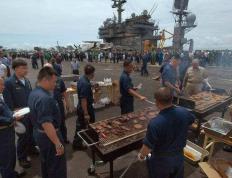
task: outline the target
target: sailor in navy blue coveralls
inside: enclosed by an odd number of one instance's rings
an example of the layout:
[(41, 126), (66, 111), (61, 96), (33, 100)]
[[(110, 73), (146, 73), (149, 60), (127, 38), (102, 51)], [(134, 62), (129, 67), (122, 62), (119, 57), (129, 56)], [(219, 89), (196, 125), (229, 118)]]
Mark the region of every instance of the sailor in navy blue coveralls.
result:
[[(65, 143), (68, 144), (69, 142), (67, 138), (67, 128), (65, 122), (65, 109), (63, 100), (65, 100), (66, 94), (66, 89), (67, 91), (65, 84), (63, 80), (57, 72), (53, 65), (49, 63), (46, 63), (44, 66), (53, 68), (56, 72), (57, 76), (57, 79), (55, 88), (53, 92), (53, 96), (54, 98), (57, 102), (58, 103), (61, 116), (61, 121), (60, 130), (63, 137)], [(66, 106), (67, 108), (68, 103), (66, 101)]]
[(13, 118), (12, 113), (9, 108), (1, 98), (0, 99), (0, 178), (2, 175), (2, 178), (15, 178), (15, 174), (14, 170), (16, 161), (16, 157), (15, 138), (15, 133), (13, 123)]
[[(144, 145), (139, 154), (139, 158), (144, 157), (148, 154), (148, 151), (151, 152), (151, 157), (147, 161), (148, 169), (150, 178), (184, 178), (184, 162), (183, 149), (186, 144), (188, 128), (193, 123), (195, 118), (190, 112), (183, 108), (174, 106), (170, 104), (161, 104), (163, 105), (161, 110), (157, 116), (151, 120), (148, 126), (146, 135), (143, 142)], [(160, 104), (157, 104), (158, 102), (162, 102), (162, 100), (165, 100), (165, 97), (161, 98), (156, 97), (156, 102), (159, 109)], [(161, 89), (154, 96), (162, 95), (162, 89)], [(169, 91), (168, 98), (172, 98), (170, 90)], [(167, 93), (166, 96), (167, 99)]]
[[(65, 153), (57, 155), (57, 149), (63, 148), (64, 143), (62, 135), (60, 130), (61, 118), (59, 107), (57, 101), (53, 97), (51, 93), (54, 89), (53, 87), (50, 92), (39, 84), (39, 86), (34, 89), (29, 96), (29, 100), (28, 104), (30, 108), (31, 112), (33, 128), (33, 133), (35, 140), (38, 145), (40, 149), (41, 163), (42, 174), (42, 178), (67, 178), (67, 171)], [(51, 70), (54, 72), (52, 78), (56, 75), (54, 70), (49, 67), (45, 67), (40, 70)], [(51, 139), (51, 135), (47, 135), (47, 132), (53, 130), (54, 128), (53, 139)], [(45, 130), (45, 124), (50, 125), (49, 130)], [(58, 140), (58, 144), (54, 144), (54, 140)], [(55, 88), (55, 79), (54, 82), (54, 86)], [(41, 80), (46, 80), (45, 78)]]
[(4, 101), (2, 94), (1, 95), (4, 86), (4, 82), (2, 78), (0, 78), (0, 177), (5, 178), (15, 178), (16, 174), (14, 170), (16, 161), (16, 154), (15, 139), (14, 122), (13, 113), (9, 108)]
[(66, 87), (64, 81), (59, 77), (57, 77), (56, 86), (53, 94), (54, 96), (54, 98), (57, 102), (59, 106), (61, 117), (61, 128), (60, 126), (61, 133), (65, 142), (65, 143), (69, 143), (68, 139), (67, 138), (67, 130), (65, 122), (65, 110), (63, 100), (65, 96), (64, 96), (66, 91)]
[[(76, 123), (76, 129), (74, 137), (73, 145), (73, 149), (75, 150), (84, 148), (83, 147), (81, 138), (76, 134), (83, 129), (85, 129), (89, 123), (91, 123), (95, 122), (95, 112), (93, 106), (93, 101), (94, 103), (92, 88), (90, 81), (90, 79), (93, 79), (94, 75), (95, 68), (93, 66), (89, 65), (88, 65), (86, 66), (85, 67), (85, 75), (82, 76), (79, 80), (77, 84), (78, 100), (77, 111), (77, 115), (78, 117)], [(83, 102), (85, 103), (86, 101), (86, 104), (83, 104)]]
[(163, 87), (167, 87), (172, 90), (173, 94), (179, 94), (181, 93), (180, 88), (179, 78), (177, 70), (180, 63), (180, 56), (178, 55), (174, 55), (176, 56), (173, 56), (170, 63), (164, 65), (162, 71), (161, 75), (162, 81), (162, 85)]
[(131, 61), (125, 61), (124, 64), (124, 70), (121, 75), (120, 80), (120, 92), (121, 96), (120, 100), (121, 114), (126, 114), (134, 111), (134, 96), (140, 99), (140, 100), (144, 100), (146, 99), (145, 97), (140, 95), (140, 94), (136, 92), (136, 88), (133, 85), (132, 80), (130, 76), (133, 70), (133, 65)]
[(120, 91), (121, 95), (120, 104), (121, 110), (121, 114), (124, 114), (129, 113), (134, 111), (134, 97), (128, 93), (129, 88), (130, 89), (133, 89), (133, 85), (132, 80), (127, 72), (123, 71), (120, 78)]
[[(27, 64), (25, 61), (18, 59), (20, 60), (15, 60), (12, 65), (13, 69), (15, 70), (15, 74), (14, 74), (5, 81), (5, 88), (3, 92), (3, 94), (5, 101), (9, 108), (13, 111), (18, 109), (23, 108), (28, 106), (28, 98), (30, 93), (32, 89), (29, 80), (25, 77), (27, 73)], [(27, 161), (28, 152), (32, 150), (34, 145), (33, 140), (32, 131), (32, 125), (28, 114), (21, 121), (25, 126), (27, 131), (23, 134), (18, 134), (17, 151), (17, 155), (18, 159), (20, 162), (21, 166), (25, 167), (26, 168), (30, 167), (30, 162)], [(20, 73), (21, 78), (17, 77), (16, 73)]]

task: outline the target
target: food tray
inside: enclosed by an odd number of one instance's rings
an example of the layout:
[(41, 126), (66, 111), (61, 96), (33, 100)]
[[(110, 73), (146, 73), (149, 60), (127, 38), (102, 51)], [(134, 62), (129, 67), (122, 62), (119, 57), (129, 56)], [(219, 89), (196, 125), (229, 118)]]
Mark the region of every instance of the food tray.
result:
[(232, 129), (232, 122), (227, 121), (222, 118), (218, 117), (214, 117), (207, 122), (202, 125), (203, 129), (207, 132), (213, 133), (214, 134), (218, 134), (224, 136), (228, 135)]
[(28, 107), (24, 107), (26, 108), (23, 108), (19, 110), (14, 112), (13, 117), (21, 117), (29, 113), (30, 113), (30, 108)]
[(184, 147), (184, 152), (185, 160), (194, 165), (195, 165), (202, 159), (206, 159), (204, 158), (208, 157), (209, 153), (208, 151), (197, 145), (193, 143), (188, 140), (187, 139), (187, 143), (185, 149)]

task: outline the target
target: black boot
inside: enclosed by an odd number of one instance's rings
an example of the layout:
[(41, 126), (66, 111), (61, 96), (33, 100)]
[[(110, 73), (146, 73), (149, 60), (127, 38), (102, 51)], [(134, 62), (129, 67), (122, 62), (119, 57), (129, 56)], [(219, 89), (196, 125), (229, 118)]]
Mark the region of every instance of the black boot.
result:
[(232, 152), (232, 146), (228, 145), (224, 145), (223, 150), (227, 152)]

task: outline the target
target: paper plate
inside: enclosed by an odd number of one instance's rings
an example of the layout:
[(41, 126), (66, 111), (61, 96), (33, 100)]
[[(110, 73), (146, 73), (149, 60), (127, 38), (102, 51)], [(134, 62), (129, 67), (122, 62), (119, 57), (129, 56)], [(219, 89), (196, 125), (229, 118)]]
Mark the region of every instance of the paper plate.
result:
[(15, 127), (15, 132), (19, 134), (24, 134), (26, 132), (26, 128), (25, 127), (21, 122), (17, 121), (16, 120)]
[(28, 107), (21, 109), (17, 111), (13, 114), (13, 117), (20, 117), (25, 115), (29, 113), (30, 112), (30, 108)]

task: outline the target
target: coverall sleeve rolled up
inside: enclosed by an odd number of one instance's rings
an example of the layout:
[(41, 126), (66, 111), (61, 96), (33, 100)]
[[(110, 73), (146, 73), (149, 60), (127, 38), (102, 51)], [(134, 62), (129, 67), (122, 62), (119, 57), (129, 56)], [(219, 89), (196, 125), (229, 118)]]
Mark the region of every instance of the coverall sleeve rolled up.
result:
[(156, 127), (152, 126), (151, 125), (150, 123), (148, 126), (146, 135), (143, 141), (143, 144), (147, 146), (151, 149), (153, 149), (155, 143), (158, 139), (158, 135), (157, 132)]
[(126, 90), (124, 91), (129, 91), (129, 89), (133, 89), (133, 86), (132, 82), (128, 79), (130, 78), (124, 78), (123, 83), (122, 82), (123, 88)]

